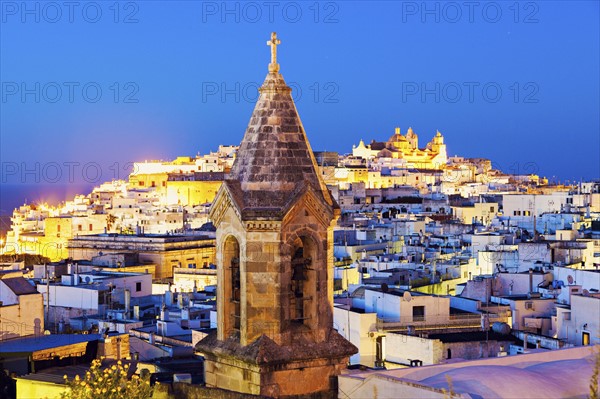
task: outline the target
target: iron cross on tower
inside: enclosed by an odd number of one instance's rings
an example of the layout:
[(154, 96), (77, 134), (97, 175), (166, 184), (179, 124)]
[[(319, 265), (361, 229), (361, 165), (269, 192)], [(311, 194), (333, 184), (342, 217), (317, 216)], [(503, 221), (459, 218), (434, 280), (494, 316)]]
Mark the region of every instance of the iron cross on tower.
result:
[(267, 45), (271, 46), (271, 62), (269, 65), (269, 71), (272, 72), (278, 72), (279, 68), (279, 66), (277, 63), (277, 47), (281, 42), (277, 37), (277, 36), (276, 32), (272, 32), (271, 35), (271, 40), (267, 41)]

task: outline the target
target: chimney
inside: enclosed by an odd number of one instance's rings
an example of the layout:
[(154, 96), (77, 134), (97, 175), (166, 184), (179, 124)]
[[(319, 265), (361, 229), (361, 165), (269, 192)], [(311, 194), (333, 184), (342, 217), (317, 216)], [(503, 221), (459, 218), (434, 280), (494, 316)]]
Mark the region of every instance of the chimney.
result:
[(173, 302), (173, 293), (170, 289), (166, 291), (165, 292), (165, 302), (166, 306), (172, 306)]
[(161, 307), (161, 312), (160, 319), (163, 321), (169, 321), (169, 313), (165, 305), (163, 305), (162, 309)]
[(530, 294), (533, 293), (533, 270), (531, 267), (529, 270), (529, 292)]
[(76, 286), (79, 284), (79, 280), (78, 265), (76, 262), (75, 265), (74, 280), (73, 285)]
[(128, 319), (129, 319), (130, 309), (131, 295), (131, 291), (129, 289), (125, 289), (124, 295), (125, 309), (125, 318)]

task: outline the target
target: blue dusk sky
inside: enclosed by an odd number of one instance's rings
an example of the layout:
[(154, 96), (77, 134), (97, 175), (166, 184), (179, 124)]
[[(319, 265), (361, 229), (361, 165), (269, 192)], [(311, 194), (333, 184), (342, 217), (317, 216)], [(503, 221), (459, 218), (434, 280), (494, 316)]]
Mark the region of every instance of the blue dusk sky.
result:
[(277, 51), (282, 74), (294, 91), (297, 107), (313, 149), (348, 153), (360, 139), (386, 141), (398, 125), (404, 134), (412, 126), (423, 147), (438, 130), (444, 133), (449, 155), (490, 158), (494, 166), (508, 173), (534, 173), (558, 180), (597, 179), (600, 173), (599, 1), (449, 2), (393, 1), (287, 2), (156, 1), (84, 2), (1, 1), (0, 50), (1, 95), (0, 114), (2, 185), (67, 182), (84, 185), (126, 176), (130, 162), (207, 153), (222, 144), (240, 144), (271, 56), (266, 42), (275, 30), (282, 42)]

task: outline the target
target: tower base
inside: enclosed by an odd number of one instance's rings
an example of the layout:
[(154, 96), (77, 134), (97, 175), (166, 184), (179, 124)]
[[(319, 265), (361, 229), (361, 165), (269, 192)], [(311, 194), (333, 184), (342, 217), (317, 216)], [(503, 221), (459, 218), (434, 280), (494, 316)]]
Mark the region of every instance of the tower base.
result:
[(292, 345), (280, 346), (264, 334), (250, 345), (242, 347), (234, 338), (219, 342), (216, 337), (216, 332), (207, 336), (196, 345), (196, 350), (205, 356), (205, 382), (207, 387), (212, 387), (269, 398), (318, 397), (326, 398), (330, 394), (337, 394), (337, 376), (346, 367), (349, 356), (357, 352), (356, 348), (333, 329), (328, 340), (321, 343), (314, 343), (299, 337), (293, 341)]

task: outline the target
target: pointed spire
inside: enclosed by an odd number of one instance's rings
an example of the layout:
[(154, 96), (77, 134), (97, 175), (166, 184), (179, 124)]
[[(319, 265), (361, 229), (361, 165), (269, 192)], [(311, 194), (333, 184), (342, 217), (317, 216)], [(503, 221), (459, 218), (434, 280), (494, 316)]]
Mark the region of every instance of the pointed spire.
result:
[(259, 89), (259, 97), (237, 154), (236, 160), (229, 175), (229, 179), (238, 182), (244, 198), (244, 208), (282, 208), (302, 185), (309, 185), (322, 195), (323, 199), (330, 204), (334, 203), (327, 188), (319, 175), (316, 162), (292, 97), (291, 90), (279, 72), (276, 56), (276, 46), (281, 43), (273, 31), (269, 44), (272, 50), (269, 72), (263, 84)]

